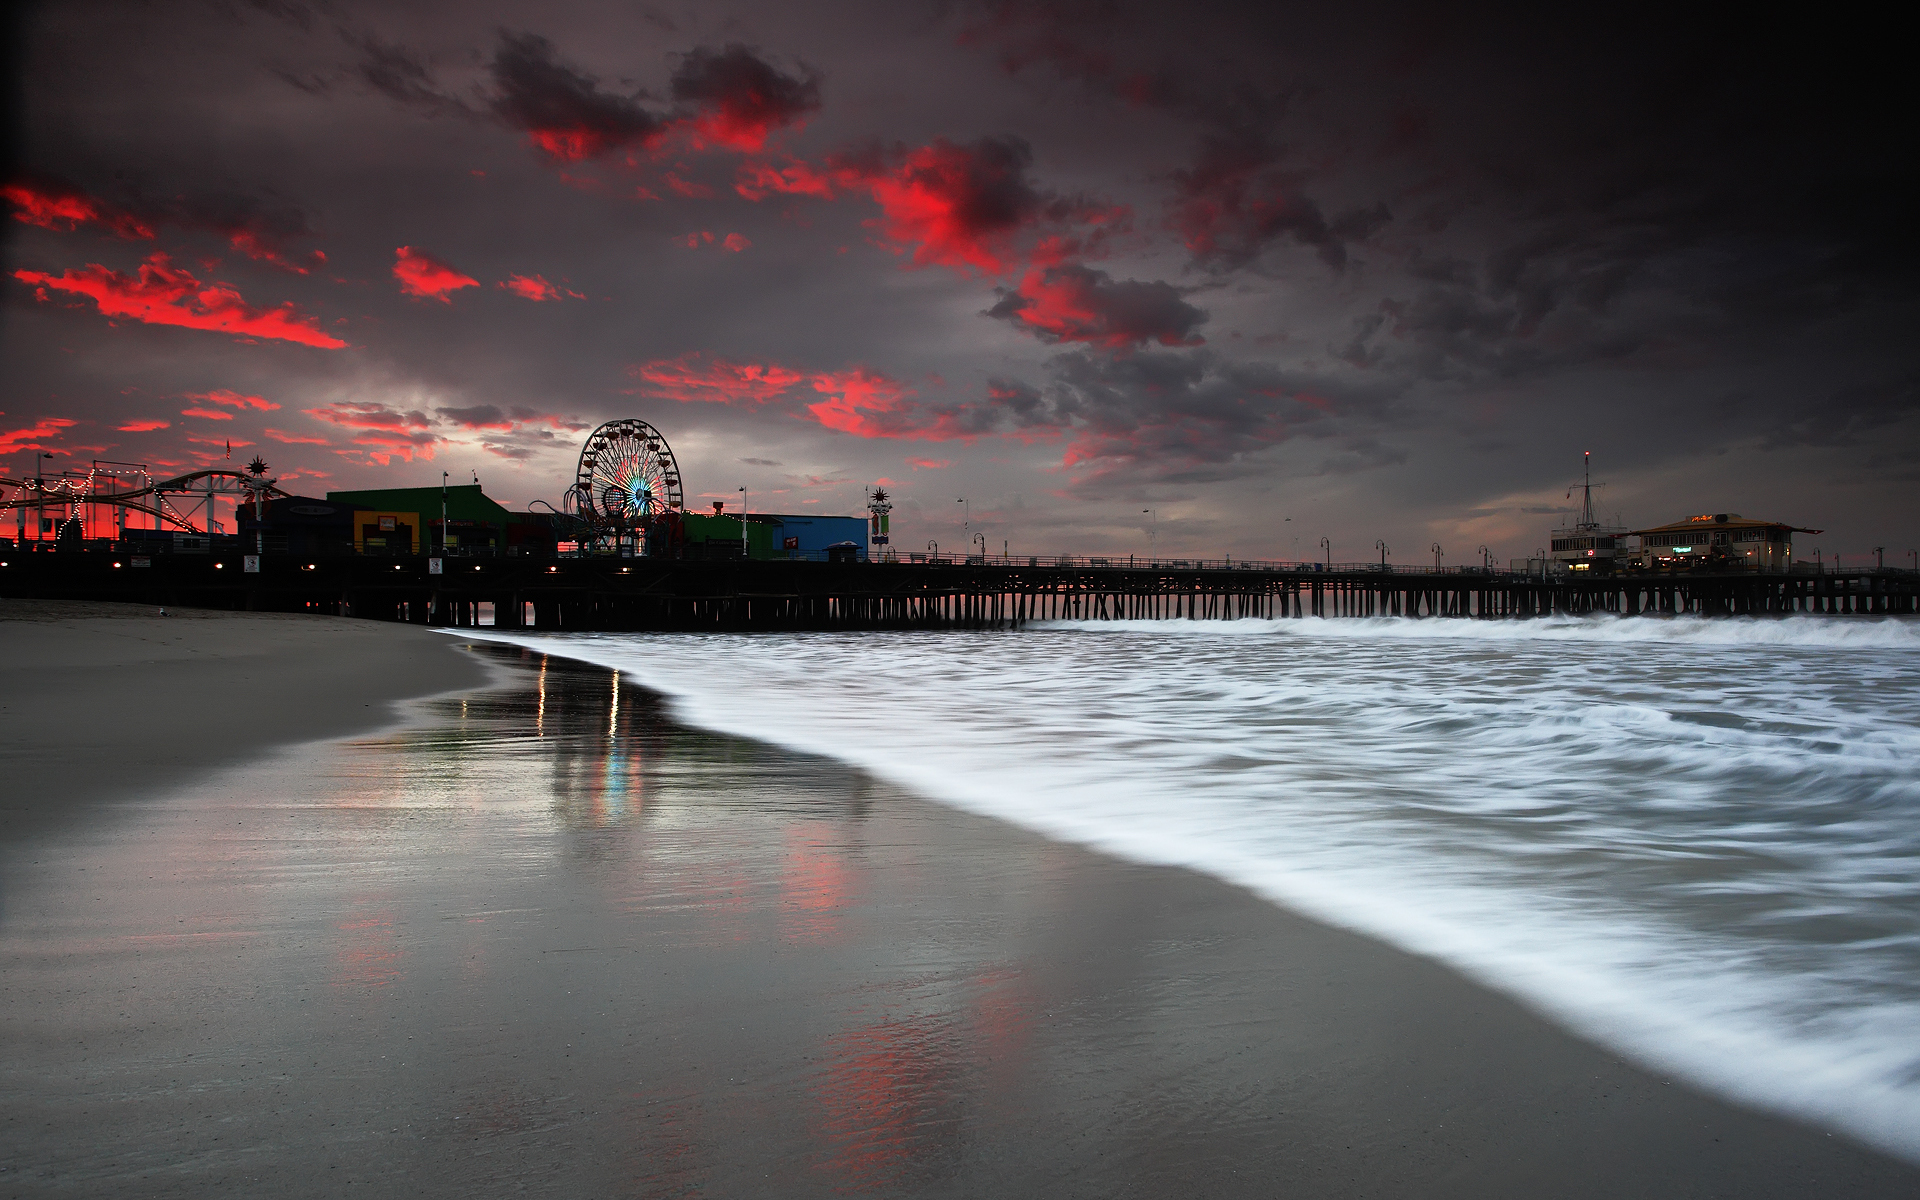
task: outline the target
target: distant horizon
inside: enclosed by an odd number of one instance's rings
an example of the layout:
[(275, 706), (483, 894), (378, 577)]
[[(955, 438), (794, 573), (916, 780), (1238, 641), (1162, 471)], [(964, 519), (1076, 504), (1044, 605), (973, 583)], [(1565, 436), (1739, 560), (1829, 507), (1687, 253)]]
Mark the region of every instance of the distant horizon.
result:
[(1408, 563), (1524, 559), (1579, 510), (1582, 453), (1592, 452), (1597, 508), (1632, 529), (1716, 511), (1820, 529), (1823, 558), (1920, 548), (1920, 371), (1909, 333), (1917, 300), (1914, 157), (1901, 130), (1893, 43), (1799, 22), (1454, 10), (1151, 4), (700, 5), (304, 4), (130, 6), (78, 0), (14, 12), (8, 154), (0, 466), (130, 460), (170, 474), (264, 457), (290, 493), (437, 485), (444, 469), (515, 509), (562, 501), (582, 439), (602, 421), (639, 416), (664, 432), (684, 467), (689, 506), (715, 500), (857, 516), (865, 486), (892, 490), (896, 547), (957, 540), (962, 526), (1029, 553), (1314, 560), (1321, 538)]

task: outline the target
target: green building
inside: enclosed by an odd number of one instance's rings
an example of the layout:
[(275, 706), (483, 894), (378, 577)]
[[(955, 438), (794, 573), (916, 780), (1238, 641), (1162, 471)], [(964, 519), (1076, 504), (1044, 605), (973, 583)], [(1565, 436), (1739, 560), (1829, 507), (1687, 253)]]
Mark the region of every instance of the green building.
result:
[[(491, 548), (497, 552), (505, 546), (509, 511), (485, 495), (478, 484), (456, 486), (328, 492), (328, 502), (354, 508), (353, 541), (357, 553), (422, 553), (438, 549)], [(446, 530), (441, 529), (443, 497), (446, 517)]]

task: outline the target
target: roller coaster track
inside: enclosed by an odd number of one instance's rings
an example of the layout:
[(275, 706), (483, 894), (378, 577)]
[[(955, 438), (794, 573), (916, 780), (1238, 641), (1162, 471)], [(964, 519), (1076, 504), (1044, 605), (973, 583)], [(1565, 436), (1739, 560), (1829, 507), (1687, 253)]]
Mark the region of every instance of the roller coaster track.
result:
[(257, 490), (269, 498), (290, 496), (270, 482), (257, 480), (244, 472), (224, 469), (206, 469), (159, 481), (147, 476), (145, 486), (125, 491), (101, 491), (100, 484), (118, 482), (119, 474), (97, 466), (83, 474), (76, 472), (36, 479), (0, 478), (0, 511), (57, 506), (68, 508), (70, 515), (81, 504), (108, 504), (154, 516), (186, 532), (203, 533), (167, 500), (167, 495), (222, 496), (252, 501)]

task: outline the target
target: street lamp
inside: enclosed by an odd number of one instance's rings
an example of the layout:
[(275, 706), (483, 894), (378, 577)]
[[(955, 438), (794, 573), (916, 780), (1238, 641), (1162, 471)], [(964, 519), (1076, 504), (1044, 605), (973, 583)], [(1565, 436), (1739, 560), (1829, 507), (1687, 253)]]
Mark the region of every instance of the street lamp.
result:
[(1545, 548), (1537, 548), (1535, 553), (1540, 562), (1540, 577), (1544, 580), (1547, 576), (1547, 561)]
[(1872, 549), (1876, 557), (1876, 570), (1884, 570), (1884, 546), (1877, 546)]
[(1389, 548), (1383, 540), (1377, 540), (1375, 548), (1380, 551), (1380, 565), (1383, 572), (1386, 568), (1386, 560), (1389, 552)]
[(1435, 568), (1436, 572), (1440, 571), (1442, 562), (1442, 547), (1437, 541), (1432, 544), (1431, 548), (1435, 556)]
[(963, 504), (963, 544), (971, 544), (970, 527), (970, 504), (967, 498), (956, 498), (956, 503)]
[(740, 520), (742, 528), (742, 558), (744, 562), (749, 558), (748, 529), (746, 517), (747, 513), (747, 500), (748, 492), (746, 486), (742, 486), (737, 489), (741, 495), (740, 510)]
[(1142, 510), (1143, 514), (1149, 516), (1149, 559), (1154, 558), (1157, 529), (1157, 517), (1151, 508)]
[(970, 545), (978, 545), (981, 557), (984, 562), (987, 553), (986, 540), (983, 533), (972, 535), (972, 539)]
[(1483, 558), (1483, 569), (1490, 571), (1490, 551), (1487, 546), (1482, 545), (1477, 548), (1477, 552), (1481, 554)]
[(1325, 556), (1325, 569), (1330, 572), (1331, 551), (1330, 540), (1326, 537), (1322, 537), (1319, 542), (1320, 547), (1323, 551)]

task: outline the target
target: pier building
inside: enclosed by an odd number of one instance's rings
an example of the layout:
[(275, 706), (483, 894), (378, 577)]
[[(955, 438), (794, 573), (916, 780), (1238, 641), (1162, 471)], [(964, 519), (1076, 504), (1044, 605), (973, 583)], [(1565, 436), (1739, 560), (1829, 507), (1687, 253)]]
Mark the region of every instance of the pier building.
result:
[(1823, 531), (1791, 526), (1783, 523), (1745, 518), (1737, 513), (1691, 515), (1667, 524), (1633, 531), (1640, 540), (1639, 550), (1631, 557), (1635, 568), (1650, 570), (1696, 569), (1786, 571), (1792, 568), (1791, 534), (1798, 532), (1817, 534)]

